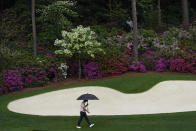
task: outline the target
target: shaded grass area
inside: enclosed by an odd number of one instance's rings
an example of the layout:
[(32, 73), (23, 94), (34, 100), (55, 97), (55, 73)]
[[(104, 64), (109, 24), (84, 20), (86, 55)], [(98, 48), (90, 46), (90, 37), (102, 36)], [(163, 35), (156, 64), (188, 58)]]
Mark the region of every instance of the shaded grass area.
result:
[(142, 75), (130, 76), (125, 76), (107, 79), (92, 81), (78, 84), (74, 84), (63, 87), (48, 88), (43, 90), (34, 91), (4, 96), (0, 96), (0, 131), (75, 131), (79, 130), (90, 131), (92, 130), (97, 131), (118, 131), (123, 129), (123, 131), (185, 131), (196, 131), (196, 112), (190, 112), (178, 113), (166, 114), (144, 115), (117, 116), (89, 116), (90, 120), (96, 125), (92, 128), (88, 127), (84, 120), (81, 125), (84, 128), (80, 129), (75, 128), (78, 118), (79, 117), (72, 117), (54, 116), (46, 117), (40, 116), (26, 115), (10, 112), (7, 108), (7, 104), (11, 101), (17, 99), (50, 91), (81, 86), (100, 86), (109, 87), (120, 91), (126, 93), (137, 93), (145, 91), (149, 89), (153, 86), (159, 82), (167, 80), (196, 80), (196, 75), (182, 75), (150, 74), (140, 74)]

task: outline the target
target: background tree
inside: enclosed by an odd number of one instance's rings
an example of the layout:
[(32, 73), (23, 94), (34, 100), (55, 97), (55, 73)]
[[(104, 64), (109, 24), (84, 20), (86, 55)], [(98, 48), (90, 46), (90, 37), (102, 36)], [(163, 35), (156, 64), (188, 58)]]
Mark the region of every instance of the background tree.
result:
[(183, 13), (182, 14), (183, 22), (182, 22), (185, 27), (187, 27), (189, 24), (189, 17), (188, 4), (188, 0), (182, 0), (182, 9)]
[(157, 0), (157, 4), (158, 12), (158, 26), (162, 25), (161, 24), (161, 10), (160, 6), (161, 8), (160, 4), (160, 0)]
[(36, 57), (37, 53), (37, 42), (36, 29), (35, 15), (35, 0), (32, 0), (32, 23), (33, 37), (33, 53)]
[(132, 10), (133, 24), (133, 29), (134, 37), (133, 35), (134, 39), (134, 55), (136, 62), (138, 59), (138, 50), (137, 35), (137, 19), (136, 4), (136, 0), (132, 0)]

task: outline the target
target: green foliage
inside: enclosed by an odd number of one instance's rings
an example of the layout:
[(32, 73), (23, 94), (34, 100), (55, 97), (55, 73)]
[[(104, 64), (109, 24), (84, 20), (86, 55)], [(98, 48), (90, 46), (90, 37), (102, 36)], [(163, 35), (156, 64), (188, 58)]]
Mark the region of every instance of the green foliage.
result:
[(145, 56), (145, 60), (144, 58), (142, 62), (144, 64), (147, 70), (152, 71), (153, 69), (153, 61), (155, 57), (156, 56), (150, 55), (146, 57)]
[(152, 30), (139, 29), (138, 34), (139, 39), (140, 43), (143, 42), (141, 43), (147, 44), (148, 47), (152, 47), (153, 42), (154, 38), (158, 37), (157, 36), (156, 32)]
[(192, 41), (195, 41), (196, 43), (196, 25), (192, 26), (189, 30), (192, 36)]
[(125, 21), (130, 15), (128, 12), (128, 9), (123, 9), (122, 4), (122, 2), (120, 1), (114, 1), (114, 2), (111, 6), (111, 10), (109, 11), (110, 12), (105, 15), (110, 18), (110, 21), (121, 22), (121, 21)]
[(167, 23), (167, 25), (178, 25), (182, 23), (182, 18), (181, 20), (182, 14), (181, 10), (182, 11), (181, 1), (175, 1), (177, 2), (172, 2), (172, 5), (170, 2), (166, 2), (165, 7), (166, 8), (162, 10), (162, 18), (163, 22)]
[(62, 61), (57, 57), (50, 57), (43, 55), (34, 56), (32, 53), (25, 50), (19, 49), (20, 48), (16, 49), (10, 48), (6, 46), (1, 46), (1, 51), (0, 49), (1, 55), (0, 57), (1, 61), (0, 66), (1, 70), (4, 69), (8, 69), (12, 67), (21, 67), (21, 68), (25, 66), (25, 65), (42, 66), (46, 65), (52, 62), (59, 63)]
[(109, 27), (108, 27), (105, 25), (106, 26), (102, 25), (93, 25), (95, 26), (91, 26), (91, 29), (95, 32), (98, 37), (97, 36), (98, 41), (104, 42), (104, 40), (108, 38), (109, 37), (110, 37), (123, 34), (125, 33), (121, 28), (111, 27), (113, 28)]
[(158, 26), (158, 10), (151, 10), (149, 11), (144, 13), (144, 26), (149, 28), (154, 29)]
[(0, 44), (4, 44), (6, 45), (13, 46), (16, 42), (27, 41), (29, 40), (31, 36), (30, 37), (31, 31), (30, 33), (31, 27), (29, 23), (31, 22), (31, 19), (30, 14), (28, 11), (27, 13), (28, 7), (24, 7), (24, 5), (20, 7), (19, 7), (17, 3), (15, 8), (13, 8), (9, 9), (2, 13), (2, 19), (0, 19), (0, 34), (1, 38), (0, 40)]
[[(95, 58), (98, 59), (100, 58), (100, 62), (103, 57), (105, 57), (107, 59), (111, 57), (115, 57), (117, 55), (122, 55), (121, 50), (119, 50), (119, 48), (117, 46), (113, 45), (108, 45), (108, 47), (104, 48), (104, 51), (107, 53), (103, 54), (104, 53), (98, 54), (100, 55)], [(101, 59), (100, 57), (101, 55)]]
[[(137, 3), (136, 7), (137, 6), (138, 21), (139, 22), (143, 24), (149, 26), (147, 27), (151, 26), (148, 24), (152, 24), (153, 20), (152, 22), (153, 16), (151, 16), (153, 12), (152, 13), (153, 9), (153, 0), (138, 0)], [(150, 23), (147, 24), (145, 23), (146, 21)], [(149, 20), (151, 21), (148, 21)]]
[(102, 24), (106, 22), (109, 19), (104, 15), (102, 14), (106, 14), (107, 10), (106, 5), (106, 1), (102, 0), (76, 0), (77, 2), (77, 6), (76, 4), (77, 11), (80, 15), (79, 16), (79, 20), (77, 24), (88, 25)]
[(184, 40), (188, 40), (192, 38), (191, 32), (190, 34), (188, 31), (187, 31), (180, 28), (179, 28), (171, 27), (173, 28), (169, 28), (169, 30), (164, 32), (164, 33), (160, 38), (160, 42), (164, 44), (169, 45), (178, 44), (178, 42)]
[(38, 32), (38, 41), (41, 43), (46, 43), (46, 45), (41, 44), (43, 45), (41, 46), (50, 47), (51, 47), (51, 44), (49, 44), (53, 41), (54, 41), (55, 38), (57, 38), (57, 35), (59, 37), (57, 33), (56, 34), (57, 30), (53, 27), (55, 26), (51, 25), (44, 24), (43, 23), (42, 28), (40, 32)]
[(195, 50), (196, 50), (196, 41), (190, 40), (186, 40), (188, 41), (183, 41), (182, 45), (183, 44), (182, 46), (185, 48), (191, 48)]
[(0, 72), (5, 69), (8, 69), (9, 68), (11, 63), (11, 59), (9, 57), (3, 56), (1, 53), (0, 58)]
[(140, 29), (139, 29), (138, 33), (140, 34), (138, 35), (142, 35), (144, 38), (148, 38), (152, 39), (153, 37), (157, 37), (157, 36), (156, 32), (152, 30)]
[(40, 67), (48, 65), (50, 63), (54, 63), (58, 64), (61, 62), (57, 59), (59, 58), (53, 58), (46, 56), (41, 55), (35, 56), (30, 53), (26, 52), (25, 54), (25, 52), (19, 56), (16, 57), (12, 60), (14, 61), (13, 64), (14, 66), (19, 67), (23, 67), (27, 65), (32, 66), (36, 66)]
[(142, 9), (144, 13), (145, 13), (153, 9), (153, 0), (138, 0), (137, 5), (137, 7)]
[(78, 14), (74, 11), (73, 10), (75, 6), (76, 3), (71, 1), (56, 1), (58, 2), (53, 2), (53, 3), (46, 6), (44, 6), (40, 9), (37, 10), (37, 13), (40, 14), (39, 21), (42, 23), (41, 28), (41, 33), (37, 35), (39, 35), (39, 40), (43, 42), (51, 42), (56, 38), (60, 37), (60, 34), (61, 30), (69, 30), (73, 27), (72, 26), (71, 18), (74, 18), (78, 16)]
[(97, 36), (98, 41), (102, 41), (104, 39), (109, 36), (109, 34), (108, 30), (105, 26), (99, 25), (93, 25), (95, 26), (90, 26), (91, 30), (95, 32), (98, 37)]
[(10, 48), (9, 47), (4, 45), (0, 45), (0, 62), (1, 60), (0, 65), (0, 72), (5, 69), (9, 69), (9, 68), (13, 67), (14, 63), (16, 62), (15, 59), (17, 57), (21, 55), (23, 53), (19, 50), (14, 50)]

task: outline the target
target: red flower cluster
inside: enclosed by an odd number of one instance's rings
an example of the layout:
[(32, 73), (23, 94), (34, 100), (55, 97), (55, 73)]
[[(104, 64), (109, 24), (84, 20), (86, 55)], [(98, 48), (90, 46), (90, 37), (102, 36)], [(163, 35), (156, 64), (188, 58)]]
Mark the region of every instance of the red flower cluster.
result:
[(186, 56), (181, 58), (175, 59), (170, 59), (170, 71), (185, 72), (187, 72), (196, 73), (196, 58), (194, 56), (188, 55)]
[(114, 75), (118, 75), (123, 73), (127, 71), (128, 69), (129, 62), (128, 61), (127, 56), (123, 55), (119, 56), (114, 56), (107, 59), (106, 58), (102, 60), (99, 64), (101, 68), (102, 76)]

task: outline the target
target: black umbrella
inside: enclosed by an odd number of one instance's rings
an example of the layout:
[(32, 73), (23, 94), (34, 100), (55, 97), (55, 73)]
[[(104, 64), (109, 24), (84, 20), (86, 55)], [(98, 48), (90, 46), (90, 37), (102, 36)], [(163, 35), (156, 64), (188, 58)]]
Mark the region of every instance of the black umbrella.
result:
[(78, 97), (77, 100), (99, 100), (95, 95), (91, 94), (87, 94), (89, 93), (85, 94), (84, 94)]

